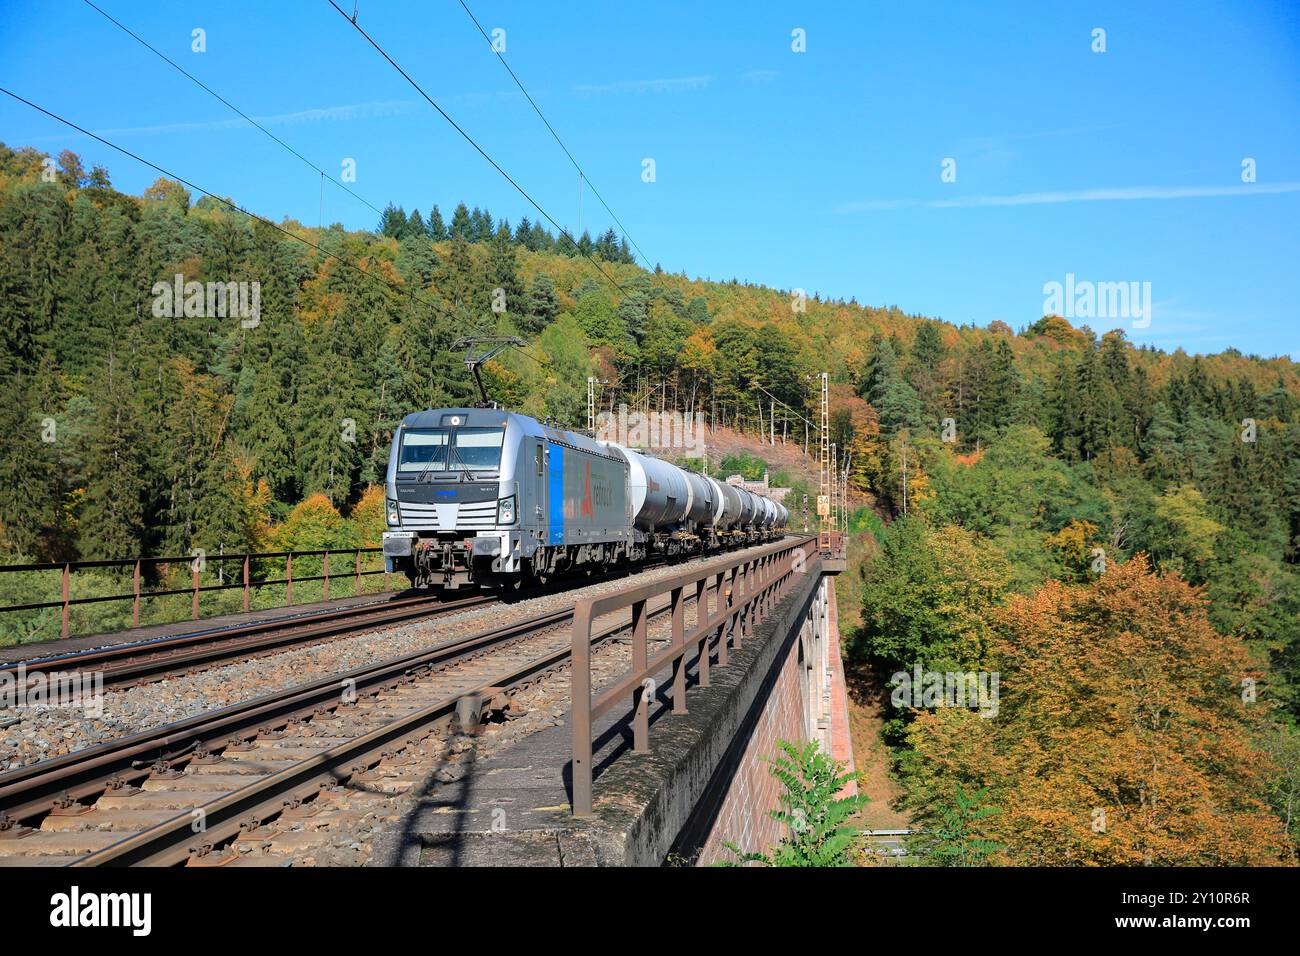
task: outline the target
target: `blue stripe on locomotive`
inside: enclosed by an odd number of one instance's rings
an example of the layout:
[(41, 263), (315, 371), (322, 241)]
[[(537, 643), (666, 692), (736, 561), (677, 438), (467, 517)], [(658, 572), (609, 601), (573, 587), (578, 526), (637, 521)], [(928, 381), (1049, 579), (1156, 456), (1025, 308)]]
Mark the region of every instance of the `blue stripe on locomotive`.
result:
[(548, 543), (552, 545), (564, 545), (564, 488), (563, 483), (564, 451), (562, 446), (549, 442), (550, 455), (549, 470), (549, 518)]

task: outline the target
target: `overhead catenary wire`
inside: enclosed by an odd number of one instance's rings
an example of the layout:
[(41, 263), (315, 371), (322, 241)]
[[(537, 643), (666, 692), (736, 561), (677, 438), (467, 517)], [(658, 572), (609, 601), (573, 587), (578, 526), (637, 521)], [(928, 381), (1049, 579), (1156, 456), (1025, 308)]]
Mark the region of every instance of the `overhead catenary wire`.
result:
[(338, 180), (256, 120), (192, 74), (90, 0), (81, 0), (88, 6), (220, 102), (248, 122), (311, 168), (359, 201), (382, 216), (385, 212), (363, 197), (340, 180)]
[(796, 409), (786, 403), (775, 395), (762, 385), (755, 382), (751, 386), (763, 392), (777, 404), (788, 410), (798, 419), (813, 427), (818, 427)]
[[(382, 216), (385, 212), (323, 169), (216, 91), (167, 56), (90, 0), (82, 1), (125, 33), (179, 72), (217, 100), (251, 124), (319, 174), (320, 190), (318, 216), (318, 229), (323, 229), (324, 184), (327, 179)], [(436, 304), (417, 295), (411, 289), (401, 289), (405, 293), (413, 296), (416, 300), (428, 305), (449, 318), (457, 318)], [(545, 364), (542, 360), (530, 355), (533, 361)], [(255, 218), (262, 218), (243, 210), (239, 210)], [(319, 251), (324, 251), (314, 244), (307, 243)], [(212, 195), (198, 187), (193, 187), (208, 195)], [(362, 270), (368, 277), (378, 278)], [(387, 283), (393, 288), (399, 288)]]
[(646, 267), (651, 268), (649, 259), (611, 208), (542, 111), (509, 64), (503, 53), (497, 52), (490, 36), (464, 0), (459, 0), (460, 4), (494, 53), (563, 151), (580, 175), (580, 183), (585, 183), (596, 197), (640, 256)]
[[(216, 91), (192, 74), (90, 0), (83, 0), (84, 3), (216, 99), (319, 174), (322, 191), (319, 202), (318, 226), (323, 228), (323, 183), (328, 180), (380, 215), (384, 216), (384, 211), (323, 169)], [(549, 362), (519, 349), (533, 361), (544, 367), (549, 367)], [(416, 296), (417, 300), (424, 302), (448, 317), (454, 317), (432, 302)], [(355, 21), (356, 10), (349, 19)], [(413, 296), (412, 290), (401, 290)], [(199, 187), (192, 187), (210, 196)], [(246, 210), (240, 210), (251, 216)]]
[(449, 115), (371, 35), (344, 11), (335, 0), (326, 1), (455, 129), (495, 170), (567, 240), (619, 292), (626, 294), (626, 290), (601, 265), (590, 253), (583, 250), (568, 230), (562, 226), (460, 125)]
[[(454, 321), (462, 319), (439, 304), (420, 295), (410, 288), (395, 284), (364, 268), (359, 264), (336, 254), (264, 217), (248, 211), (235, 203), (151, 161), (4, 87), (0, 87), (0, 92), (60, 123), (99, 142), (104, 145), (205, 196), (233, 210), (260, 222), (276, 231), (309, 247), (327, 258), (332, 259), (393, 291), (403, 294)], [(524, 352), (532, 359), (540, 364), (549, 365), (531, 354)]]

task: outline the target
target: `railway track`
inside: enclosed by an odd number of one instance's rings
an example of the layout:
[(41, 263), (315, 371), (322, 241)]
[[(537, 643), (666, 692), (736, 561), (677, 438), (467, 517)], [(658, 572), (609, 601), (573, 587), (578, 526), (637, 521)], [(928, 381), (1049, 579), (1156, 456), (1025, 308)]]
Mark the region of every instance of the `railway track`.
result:
[[(487, 593), (446, 601), (437, 596), (423, 595), (258, 621), (229, 627), (209, 629), (143, 642), (135, 642), (20, 663), (26, 673), (75, 670), (102, 673), (104, 688), (143, 684), (185, 674), (232, 659), (249, 659), (283, 650), (294, 645), (424, 618), (441, 616), (497, 602), (498, 598)], [(0, 665), (0, 678), (7, 674), (14, 687), (22, 689), (19, 661)]]
[[(493, 593), (479, 593), (449, 600), (437, 595), (420, 595), (249, 622), (233, 626), (206, 629), (148, 641), (133, 642), (61, 655), (0, 664), (0, 674), (19, 694), (26, 685), (19, 667), (29, 675), (54, 671), (99, 672), (105, 688), (135, 686), (196, 672), (200, 669), (236, 659), (252, 659), (296, 645), (424, 618), (440, 617), (500, 602), (503, 596)], [(626, 572), (614, 571), (559, 581), (558, 589), (590, 585), (622, 576)], [(536, 587), (509, 592), (504, 598), (513, 602), (554, 593), (557, 587)], [(664, 564), (658, 559), (641, 566), (644, 571)]]
[[(484, 717), (503, 709), (519, 690), (566, 666), (571, 652), (572, 606), (477, 634), (301, 685), (0, 775), (0, 865), (201, 865), (252, 862), (231, 847), (234, 841), (267, 833), (267, 822), (285, 822), (317, 815), (339, 785), (360, 786), (407, 764), (405, 752), (433, 736), (476, 729)], [(593, 634), (592, 645), (602, 644), (628, 628), (631, 621), (618, 618)], [(667, 601), (648, 612), (659, 617), (667, 609)]]

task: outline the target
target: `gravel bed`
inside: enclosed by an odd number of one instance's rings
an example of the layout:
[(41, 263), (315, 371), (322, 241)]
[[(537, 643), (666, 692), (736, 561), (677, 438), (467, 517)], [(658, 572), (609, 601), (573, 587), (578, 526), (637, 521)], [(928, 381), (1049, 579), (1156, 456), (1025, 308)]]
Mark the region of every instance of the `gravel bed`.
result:
[[(475, 764), (498, 755), (528, 735), (566, 724), (569, 707), (569, 678), (567, 670), (547, 677), (515, 695), (508, 710), (509, 720), (487, 723), (477, 735), (427, 740), (408, 755), (417, 761), (423, 783), (401, 793), (392, 794), (369, 791), (347, 791), (330, 801), (330, 806), (347, 810), (344, 817), (332, 823), (315, 844), (277, 858), (286, 866), (364, 866), (371, 858), (375, 836), (416, 812), (422, 804), (440, 799), (438, 784), (452, 783), (469, 773)], [(624, 675), (631, 666), (631, 644), (622, 638), (597, 646), (592, 655), (592, 682), (596, 690)], [(651, 642), (671, 639), (669, 619), (664, 615), (649, 623), (647, 634)], [(686, 610), (686, 627), (694, 625), (694, 605)], [(311, 823), (289, 825), (290, 831), (310, 828)]]
[[(0, 708), (0, 773), (123, 736), (156, 727), (305, 682), (435, 646), (520, 619), (572, 605), (578, 599), (625, 590), (630, 586), (666, 579), (719, 558), (715, 555), (646, 570), (631, 576), (567, 590), (514, 604), (494, 604), (427, 621), (419, 621), (298, 647), (264, 657), (217, 666), (189, 676), (168, 679), (133, 688), (106, 690), (101, 713), (92, 714), (80, 707), (37, 705), (16, 710)], [(4, 724), (17, 716), (19, 723)]]
[[(291, 610), (279, 606), (226, 615), (228, 624), (216, 624), (212, 618), (171, 623), (189, 625), (180, 631), (143, 636), (127, 631), (50, 640), (0, 647), (0, 662), (6, 667), (25, 666), (29, 671), (43, 669), (41, 663), (81, 654), (132, 647), (145, 648), (154, 644), (165, 643), (178, 636), (201, 634), (219, 635), (223, 632), (255, 624), (287, 621), (306, 623), (325, 611), (366, 607), (376, 609), (383, 607), (396, 597), (409, 597), (412, 593), (395, 593), (342, 598), (327, 604), (320, 602), (296, 606)], [(140, 630), (147, 631), (155, 625), (146, 625)]]

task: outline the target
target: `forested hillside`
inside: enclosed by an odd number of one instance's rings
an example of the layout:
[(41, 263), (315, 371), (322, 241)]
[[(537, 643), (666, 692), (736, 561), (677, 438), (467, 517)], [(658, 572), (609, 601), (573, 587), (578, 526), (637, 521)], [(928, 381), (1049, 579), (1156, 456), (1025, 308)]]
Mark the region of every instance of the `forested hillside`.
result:
[[(914, 814), (924, 823), (951, 811), (953, 788), (982, 792), (1000, 812), (983, 818), (991, 855), (1008, 862), (1250, 862), (1291, 858), (1300, 790), (1300, 751), (1293, 728), (1300, 706), (1300, 373), (1289, 359), (1134, 348), (1122, 332), (1073, 327), (1061, 317), (1012, 316), (985, 329), (731, 281), (709, 281), (640, 267), (614, 231), (573, 243), (523, 218), (515, 224), (447, 197), (422, 212), (391, 206), (373, 232), (264, 223), (161, 179), (139, 197), (116, 192), (107, 173), (63, 152), (51, 177), (41, 152), (0, 147), (0, 370), (4, 379), (0, 546), (6, 562), (359, 543), (377, 530), (380, 512), (366, 488), (381, 480), (391, 428), (407, 411), (475, 399), (453, 341), (469, 333), (523, 335), (531, 344), (488, 366), (489, 388), (509, 406), (574, 427), (584, 425), (586, 377), (602, 380), (601, 402), (703, 413), (710, 422), (804, 442), (803, 417), (815, 418), (818, 372), (831, 373), (834, 440), (850, 454), (853, 489), (875, 503), (876, 549), (861, 578), (864, 620), (850, 651), (883, 675), (914, 667), (1002, 673), (1004, 720), (953, 709), (895, 714), (889, 730)], [(261, 312), (253, 323), (236, 316), (159, 314), (155, 284), (183, 281), (259, 283)], [(1099, 806), (1113, 814), (1101, 845), (1091, 813)]]
[[(388, 430), (407, 411), (474, 398), (453, 341), (469, 332), (520, 334), (535, 341), (526, 353), (511, 353), (488, 369), (493, 392), (513, 407), (579, 427), (585, 419), (585, 379), (591, 373), (605, 381), (601, 401), (703, 412), (712, 421), (766, 432), (772, 398), (812, 418), (817, 371), (833, 376), (836, 440), (854, 449), (853, 480), (892, 510), (902, 506), (895, 436), (938, 436), (943, 417), (956, 419), (956, 453), (980, 449), (1013, 424), (1047, 438), (1043, 451), (1065, 465), (1092, 462), (1108, 474), (1136, 476), (1162, 493), (1195, 475), (1208, 506), (1252, 513), (1276, 557), (1293, 553), (1296, 518), (1281, 496), (1295, 481), (1292, 426), (1300, 380), (1291, 361), (1226, 354), (1198, 359), (1131, 348), (1117, 333), (1103, 339), (1048, 317), (1015, 336), (1008, 325), (958, 328), (888, 310), (809, 297), (801, 308), (789, 292), (639, 269), (614, 232), (578, 242), (620, 287), (616, 288), (569, 242), (524, 219), (514, 225), (461, 203), (450, 216), (389, 208), (374, 233), (280, 223), (283, 232), (162, 179), (138, 198), (116, 192), (102, 167), (86, 172), (77, 156), (64, 151), (50, 183), (42, 152), (0, 148), (0, 319), (7, 441), (0, 456), (0, 482), (6, 490), (3, 547), (35, 558), (120, 557), (218, 544), (238, 551), (314, 491), (345, 511), (383, 471)], [(261, 320), (251, 329), (237, 317), (155, 315), (155, 282), (259, 282)], [(1258, 420), (1261, 440), (1250, 448), (1230, 440), (1246, 416)], [(778, 404), (779, 425), (802, 443), (802, 423)], [(494, 288), (504, 290), (505, 313), (492, 312)]]

